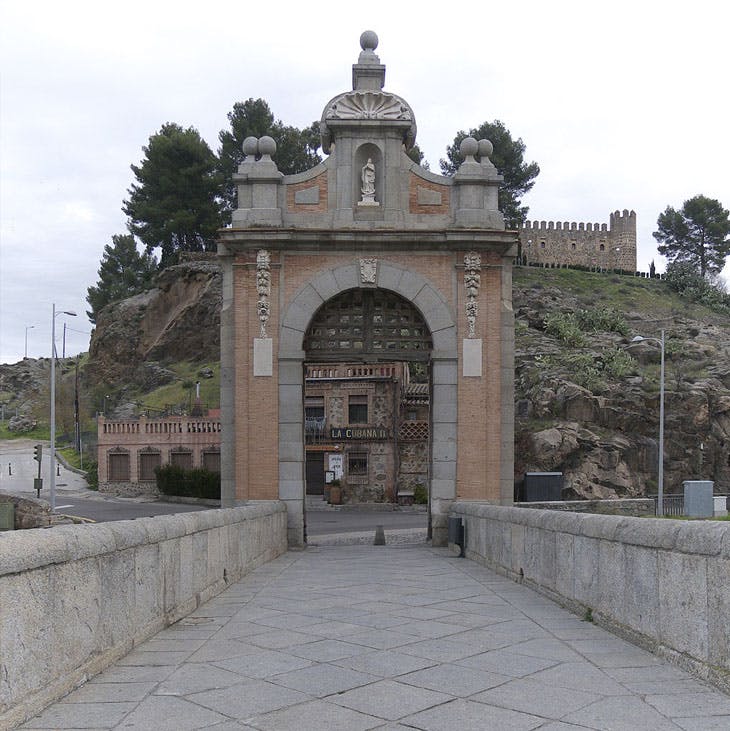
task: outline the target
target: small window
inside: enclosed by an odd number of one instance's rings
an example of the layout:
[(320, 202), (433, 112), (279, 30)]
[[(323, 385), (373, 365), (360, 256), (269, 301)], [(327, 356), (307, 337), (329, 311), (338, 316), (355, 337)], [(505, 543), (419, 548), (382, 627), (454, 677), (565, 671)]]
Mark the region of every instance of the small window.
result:
[(130, 461), (129, 454), (109, 454), (109, 481), (114, 482), (130, 481)]
[(540, 248), (543, 249), (546, 247), (546, 243), (547, 242), (543, 241), (541, 242), (540, 243)]
[(320, 419), (325, 417), (324, 397), (307, 397), (305, 400), (305, 417), (308, 419)]
[(576, 244), (577, 243), (573, 242), (571, 244), (571, 249), (574, 250), (576, 249)]
[(189, 470), (193, 468), (193, 456), (191, 452), (175, 451), (170, 453), (170, 463), (181, 468)]
[(139, 481), (155, 481), (155, 468), (159, 467), (161, 463), (161, 457), (160, 453), (142, 453), (139, 457)]
[(348, 401), (348, 424), (368, 424), (368, 399), (367, 395), (350, 395)]
[(216, 472), (220, 473), (220, 451), (205, 451), (202, 455), (202, 468), (211, 472)]
[(363, 476), (367, 475), (368, 469), (368, 457), (367, 453), (351, 452), (348, 456), (348, 475), (353, 476)]
[(600, 244), (599, 249), (601, 252), (605, 251), (605, 246), (604, 244)]

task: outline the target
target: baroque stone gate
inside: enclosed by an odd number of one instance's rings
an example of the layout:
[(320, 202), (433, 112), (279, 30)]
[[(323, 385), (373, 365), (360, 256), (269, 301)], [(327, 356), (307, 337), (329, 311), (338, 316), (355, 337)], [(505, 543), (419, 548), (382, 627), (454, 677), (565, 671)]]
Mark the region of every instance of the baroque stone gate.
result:
[[(238, 204), (231, 226), (220, 233), (219, 254), (223, 270), (223, 304), (221, 322), (222, 494), (224, 507), (258, 499), (279, 499), (287, 503), (290, 546), (304, 542), (305, 506), (304, 389), (305, 335), (318, 312), (336, 297), (354, 290), (378, 289), (392, 292), (413, 305), (423, 318), (431, 339), (430, 361), (432, 384), (429, 485), (434, 544), (445, 544), (447, 510), (454, 499), (511, 503), (513, 492), (513, 384), (514, 328), (511, 269), (517, 250), (517, 233), (506, 229), (496, 201), (501, 177), (490, 160), (491, 143), (467, 138), (460, 147), (465, 160), (452, 178), (435, 175), (412, 161), (406, 153), (416, 141), (415, 113), (403, 98), (383, 90), (386, 70), (375, 53), (378, 36), (368, 30), (360, 36), (362, 51), (352, 69), (353, 89), (327, 102), (321, 118), (322, 148), (329, 157), (308, 172), (283, 177), (275, 163), (276, 144), (270, 137), (248, 138), (242, 147), (246, 156), (234, 178), (238, 188)], [(380, 333), (381, 350), (362, 354), (365, 362), (398, 360), (398, 329)], [(357, 348), (348, 340), (349, 360)], [(334, 328), (330, 334), (334, 346), (339, 336)]]

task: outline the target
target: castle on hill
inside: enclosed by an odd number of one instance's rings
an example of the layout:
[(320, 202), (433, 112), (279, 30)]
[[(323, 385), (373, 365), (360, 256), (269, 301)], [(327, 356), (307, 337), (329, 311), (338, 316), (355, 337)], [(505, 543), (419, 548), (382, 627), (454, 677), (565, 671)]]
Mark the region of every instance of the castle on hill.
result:
[(610, 214), (609, 224), (542, 221), (526, 221), (519, 230), (520, 248), (520, 261), (527, 265), (574, 266), (595, 269), (609, 269), (635, 272), (637, 265), (636, 212), (624, 209)]

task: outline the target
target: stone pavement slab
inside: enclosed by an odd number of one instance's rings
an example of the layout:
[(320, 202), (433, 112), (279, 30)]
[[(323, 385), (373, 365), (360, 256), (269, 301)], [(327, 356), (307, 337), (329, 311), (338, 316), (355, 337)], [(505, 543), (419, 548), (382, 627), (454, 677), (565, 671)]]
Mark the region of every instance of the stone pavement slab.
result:
[(469, 561), (423, 544), (388, 546), (321, 546), (287, 554), (257, 570), (185, 618), (136, 648), (123, 659), (22, 726), (23, 730), (58, 729), (181, 731), (188, 729), (283, 731), (442, 729), (574, 731), (578, 729), (644, 731), (730, 729), (730, 697), (658, 658), (569, 613), (534, 592)]

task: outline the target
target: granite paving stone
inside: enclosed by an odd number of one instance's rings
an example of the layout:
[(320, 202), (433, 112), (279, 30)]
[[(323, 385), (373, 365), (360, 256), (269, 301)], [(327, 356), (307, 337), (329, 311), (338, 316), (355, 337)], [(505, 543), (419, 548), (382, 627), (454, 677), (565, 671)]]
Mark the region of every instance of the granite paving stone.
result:
[(305, 644), (294, 645), (287, 648), (289, 653), (306, 659), (318, 662), (327, 662), (354, 656), (370, 651), (370, 649), (364, 646), (333, 639), (315, 639)]
[(557, 661), (517, 654), (509, 649), (501, 649), (482, 653), (460, 660), (455, 661), (456, 664), (515, 677), (522, 677), (555, 665)]
[(375, 682), (381, 679), (376, 676), (324, 663), (313, 666), (273, 676), (268, 681), (307, 693), (311, 696), (321, 698)]
[(229, 720), (226, 716), (192, 703), (185, 699), (168, 696), (161, 696), (151, 695), (142, 701), (120, 724), (120, 728), (142, 731), (190, 731), (211, 726), (215, 723)]
[(263, 731), (281, 731), (281, 729), (295, 729), (299, 731), (322, 731), (326, 729), (340, 729), (348, 731), (365, 731), (380, 725), (382, 720), (347, 708), (319, 701), (310, 701), (252, 718), (250, 722)]
[(509, 676), (486, 672), (451, 664), (440, 664), (425, 669), (399, 676), (397, 681), (418, 687), (445, 692), (457, 697), (468, 697), (490, 688), (504, 684), (512, 680)]
[(544, 719), (526, 714), (500, 708), (488, 708), (482, 704), (467, 700), (458, 699), (446, 704), (400, 719), (408, 727), (413, 727), (427, 731), (441, 731), (452, 728), (462, 731), (529, 731), (538, 727), (542, 724)]
[(600, 695), (577, 691), (547, 686), (528, 678), (511, 681), (472, 696), (470, 700), (558, 720), (564, 717), (569, 713), (580, 709), (600, 699)]
[(262, 680), (253, 680), (224, 688), (186, 695), (187, 700), (224, 715), (241, 719), (247, 722), (255, 716), (308, 700), (307, 694)]
[(598, 731), (665, 731), (676, 731), (676, 725), (670, 719), (658, 712), (650, 705), (637, 696), (607, 697), (580, 710), (567, 714), (562, 720), (579, 724), (583, 724)]
[(155, 692), (158, 695), (170, 695), (183, 696), (188, 694), (227, 687), (241, 683), (241, 678), (239, 674), (224, 670), (205, 663), (186, 663), (174, 671), (171, 675), (161, 682)]
[(129, 713), (134, 710), (136, 705), (134, 702), (72, 703), (59, 702), (52, 705), (21, 728), (26, 729), (83, 729), (112, 728), (122, 720)]
[(321, 731), (477, 729), (481, 731), (577, 731), (581, 729), (626, 731), (709, 731), (730, 729), (730, 696), (657, 657), (568, 612), (533, 591), (443, 549), (408, 544), (379, 547), (368, 545), (328, 545), (290, 553), (256, 570), (183, 619), (139, 645), (125, 657), (23, 725), (23, 729), (183, 731), (202, 728), (220, 731)]
[(393, 721), (422, 710), (443, 704), (451, 700), (447, 694), (407, 685), (391, 680), (382, 680), (375, 683), (348, 691), (332, 698), (332, 702), (375, 717)]

